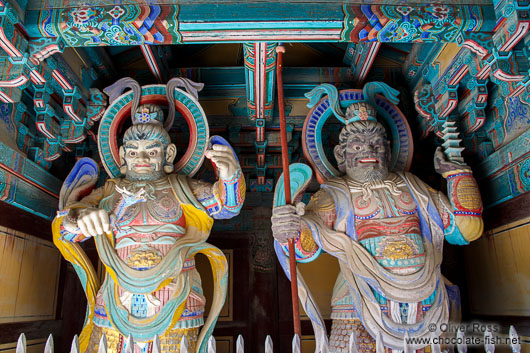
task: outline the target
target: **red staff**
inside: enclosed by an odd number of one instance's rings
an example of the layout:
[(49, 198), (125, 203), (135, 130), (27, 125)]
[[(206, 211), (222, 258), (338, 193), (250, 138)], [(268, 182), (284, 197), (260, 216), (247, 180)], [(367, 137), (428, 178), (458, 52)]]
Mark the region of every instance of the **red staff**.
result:
[[(285, 116), (284, 103), (283, 81), (282, 70), (282, 57), (285, 49), (281, 44), (276, 47), (277, 57), (277, 81), (280, 127), (281, 148), (284, 182), (285, 200), (286, 204), (291, 204), (290, 174), (289, 173), (289, 159), (287, 143), (287, 133)], [(293, 316), (294, 332), (301, 338), (301, 326), (299, 313), (298, 294), (296, 258), (294, 243), (295, 239), (289, 239), (288, 243), (291, 281), (291, 289)]]

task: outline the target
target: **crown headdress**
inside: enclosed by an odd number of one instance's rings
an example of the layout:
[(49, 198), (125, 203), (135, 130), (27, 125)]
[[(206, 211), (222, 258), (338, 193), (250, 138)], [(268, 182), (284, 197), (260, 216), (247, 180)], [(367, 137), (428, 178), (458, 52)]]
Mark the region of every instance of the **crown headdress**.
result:
[(365, 102), (359, 102), (349, 105), (345, 114), (345, 119), (347, 123), (358, 120), (369, 120), (376, 121), (376, 110), (374, 106), (369, 104)]
[(317, 104), (320, 99), (323, 95), (328, 95), (329, 107), (337, 119), (346, 125), (358, 121), (377, 121), (376, 116), (376, 106), (375, 95), (379, 93), (386, 97), (389, 101), (395, 104), (399, 102), (398, 96), (399, 92), (382, 82), (370, 82), (364, 86), (363, 91), (364, 101), (353, 103), (347, 107), (345, 114), (340, 106), (338, 91), (336, 87), (330, 84), (322, 84), (316, 87), (304, 95), (311, 101), (306, 105), (310, 108)]
[(136, 109), (133, 113), (131, 117), (133, 125), (142, 124), (148, 124), (163, 125), (164, 121), (164, 116), (162, 111), (160, 107), (156, 105), (152, 104), (143, 104)]

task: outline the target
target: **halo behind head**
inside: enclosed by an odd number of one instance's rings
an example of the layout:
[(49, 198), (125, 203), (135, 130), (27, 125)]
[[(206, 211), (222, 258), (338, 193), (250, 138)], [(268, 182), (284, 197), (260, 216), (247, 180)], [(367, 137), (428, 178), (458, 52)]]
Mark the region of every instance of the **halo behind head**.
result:
[[(112, 101), (101, 119), (97, 138), (100, 155), (103, 165), (108, 175), (114, 178), (121, 175), (118, 137), (120, 129), (137, 109), (133, 108), (136, 97), (141, 97), (142, 103), (163, 106), (168, 105), (166, 85), (157, 84), (142, 86), (138, 95), (133, 91), (127, 91)], [(192, 177), (197, 172), (202, 164), (209, 137), (209, 128), (205, 113), (196, 98), (180, 89), (174, 88), (173, 93), (174, 103), (189, 127), (190, 135), (187, 149), (183, 151), (182, 156), (175, 164), (175, 172)], [(124, 133), (124, 141), (133, 138), (158, 138), (163, 144), (168, 135), (157, 128), (152, 130), (150, 134), (146, 133), (145, 128), (139, 128), (143, 125), (153, 126), (151, 116), (149, 123), (134, 125)], [(165, 118), (166, 123), (170, 120)]]
[[(327, 158), (322, 142), (322, 133), (325, 124), (330, 116), (334, 116), (347, 126), (350, 116), (363, 115), (359, 113), (366, 108), (366, 115), (375, 117), (375, 112), (370, 108), (373, 107), (377, 113), (377, 119), (385, 129), (387, 138), (391, 141), (391, 157), (390, 169), (394, 171), (408, 171), (412, 160), (413, 144), (412, 135), (406, 118), (396, 105), (398, 92), (382, 83), (373, 82), (365, 85), (363, 90), (353, 89), (337, 91), (332, 85), (320, 85), (307, 94), (312, 108), (308, 114), (305, 121), (302, 136), (302, 143), (305, 157), (315, 170), (315, 174), (319, 182), (323, 183), (333, 177), (338, 177), (342, 175)], [(364, 122), (360, 120), (353, 125), (362, 124), (371, 125), (370, 121), (375, 119), (367, 118)], [(321, 98), (324, 93), (327, 97)], [(385, 93), (382, 95), (376, 93)]]

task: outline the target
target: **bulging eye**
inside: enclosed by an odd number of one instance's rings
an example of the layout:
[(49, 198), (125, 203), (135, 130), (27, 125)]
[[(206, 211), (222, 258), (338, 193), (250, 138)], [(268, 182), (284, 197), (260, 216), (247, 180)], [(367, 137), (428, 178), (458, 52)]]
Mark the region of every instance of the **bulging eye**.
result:
[(134, 157), (138, 154), (134, 151), (129, 151), (129, 156)]
[(355, 148), (354, 149), (358, 151), (362, 150), (361, 149), (361, 146), (357, 145), (353, 147)]
[(157, 155), (157, 151), (150, 151), (149, 154), (149, 156), (153, 157)]

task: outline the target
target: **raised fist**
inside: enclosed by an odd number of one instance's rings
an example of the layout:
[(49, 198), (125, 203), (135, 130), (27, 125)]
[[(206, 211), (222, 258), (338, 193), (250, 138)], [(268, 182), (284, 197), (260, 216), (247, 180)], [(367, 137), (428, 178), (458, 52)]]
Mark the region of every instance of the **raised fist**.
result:
[(99, 235), (106, 233), (110, 231), (110, 226), (109, 215), (107, 211), (103, 209), (93, 208), (87, 208), (81, 210), (78, 215), (77, 225), (85, 236), (87, 237)]
[(271, 220), (272, 224), (273, 237), (281, 243), (286, 243), (290, 239), (295, 239), (298, 237), (301, 225), (300, 217), (305, 213), (305, 203), (299, 202), (296, 206), (290, 205), (280, 206), (273, 208)]
[(212, 145), (212, 149), (206, 151), (205, 156), (212, 161), (216, 165), (218, 172), (219, 177), (224, 180), (228, 180), (232, 178), (235, 174), (239, 165), (230, 147), (220, 144)]

